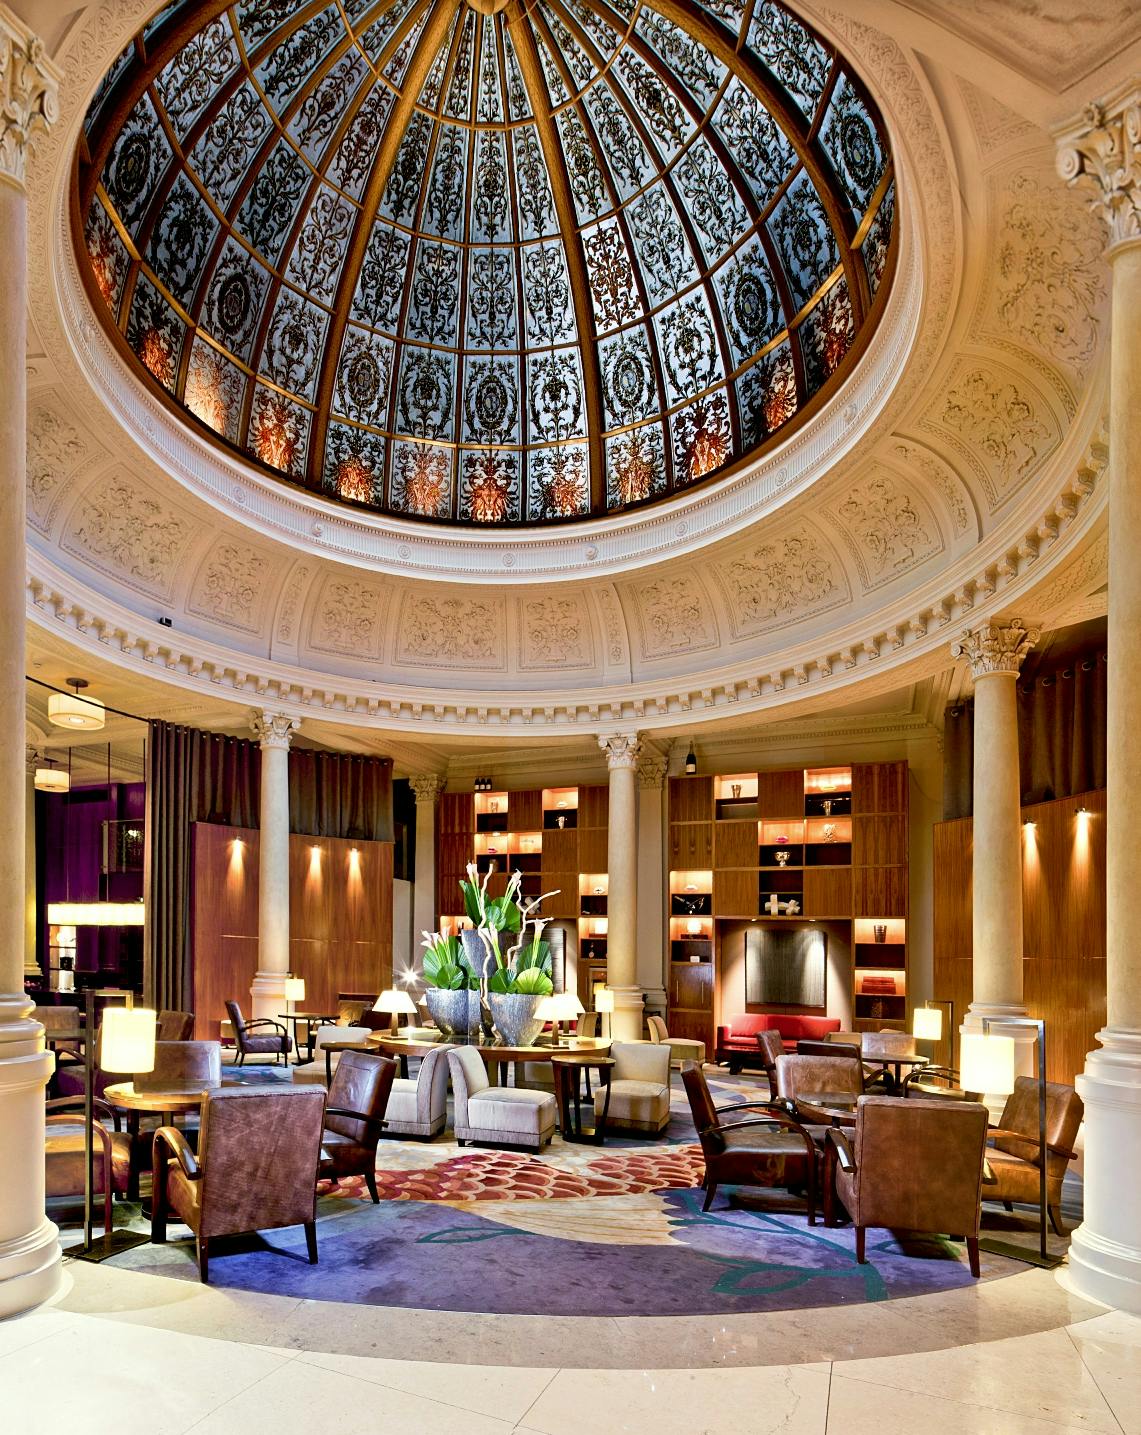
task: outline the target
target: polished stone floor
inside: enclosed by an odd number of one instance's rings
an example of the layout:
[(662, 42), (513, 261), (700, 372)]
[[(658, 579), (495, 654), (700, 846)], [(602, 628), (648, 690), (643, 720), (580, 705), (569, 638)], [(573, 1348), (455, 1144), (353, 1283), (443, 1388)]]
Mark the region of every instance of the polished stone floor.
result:
[(4, 1391), (5, 1429), (23, 1435), (308, 1435), (317, 1430), (516, 1435), (758, 1435), (775, 1430), (795, 1435), (1059, 1435), (1077, 1431), (1141, 1435), (1141, 1321), (1074, 1299), (1049, 1273), (1033, 1270), (976, 1287), (857, 1308), (783, 1312), (764, 1316), (605, 1319), (492, 1316), (368, 1308), (200, 1287), (181, 1280), (67, 1262), (65, 1288), (50, 1308), (0, 1324), (0, 1388)]

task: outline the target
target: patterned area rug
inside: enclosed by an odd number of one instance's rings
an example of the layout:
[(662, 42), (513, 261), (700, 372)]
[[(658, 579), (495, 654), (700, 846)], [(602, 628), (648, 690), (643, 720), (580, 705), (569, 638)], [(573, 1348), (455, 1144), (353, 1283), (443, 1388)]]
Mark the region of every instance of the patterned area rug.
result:
[[(703, 1162), (683, 1094), (676, 1089), (669, 1131), (652, 1142), (624, 1136), (601, 1147), (554, 1144), (539, 1157), (495, 1150), (462, 1150), (449, 1138), (429, 1143), (382, 1141), (378, 1154), (379, 1205), (372, 1204), (361, 1178), (321, 1184), (318, 1204), (320, 1264), (308, 1266), (301, 1228), (218, 1242), (211, 1258), (211, 1282), (217, 1286), (315, 1299), (412, 1308), (493, 1313), (614, 1316), (740, 1313), (880, 1301), (971, 1285), (964, 1248), (941, 1238), (870, 1231), (867, 1265), (856, 1264), (852, 1230), (809, 1226), (802, 1202), (781, 1191), (757, 1192), (736, 1203), (721, 1191), (710, 1213), (701, 1211)], [(170, 1244), (141, 1246), (114, 1259), (115, 1266), (190, 1280), (197, 1279), (192, 1242), (177, 1239), (184, 1228), (172, 1225)], [(761, 1096), (748, 1077), (723, 1080), (719, 1072), (711, 1083), (719, 1104)], [(984, 1256), (983, 1280), (1013, 1273), (1022, 1267), (1001, 1257)]]

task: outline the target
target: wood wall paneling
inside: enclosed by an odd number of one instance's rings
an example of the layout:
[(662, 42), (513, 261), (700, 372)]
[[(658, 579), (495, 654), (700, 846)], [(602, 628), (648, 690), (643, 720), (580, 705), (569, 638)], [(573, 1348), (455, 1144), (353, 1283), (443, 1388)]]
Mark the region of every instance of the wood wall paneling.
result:
[(536, 832), (541, 830), (543, 825), (542, 790), (537, 789), (510, 792), (508, 799), (508, 828), (513, 832)]
[(580, 826), (578, 830), (578, 856), (579, 870), (588, 873), (605, 873), (608, 869), (608, 829), (604, 827), (596, 828), (584, 828)]
[(739, 868), (744, 867), (758, 868), (758, 829), (756, 821), (725, 821), (715, 823), (713, 834), (713, 862), (715, 867)]
[(759, 883), (757, 870), (732, 870), (714, 869), (712, 902), (714, 917), (749, 917), (759, 914)]
[(758, 776), (758, 804), (760, 819), (775, 820), (804, 817), (804, 773), (801, 768), (788, 771), (760, 772)]
[(469, 834), (475, 832), (474, 793), (451, 793), (445, 792), (439, 796), (437, 811), (437, 830), (443, 834)]
[(578, 858), (578, 834), (575, 828), (552, 828), (543, 832), (541, 869), (544, 874), (548, 872), (577, 872), (581, 870)]
[(578, 820), (580, 828), (606, 828), (608, 824), (608, 803), (609, 791), (607, 785), (593, 785), (579, 788), (579, 813)]
[(853, 885), (851, 868), (817, 868), (809, 867), (804, 870), (804, 914), (810, 918), (833, 917), (850, 917), (853, 912)]
[[(1024, 997), (1031, 1015), (1046, 1020), (1049, 1078), (1072, 1084), (1105, 1021), (1105, 792), (1098, 791), (1023, 808), (1022, 819), (1036, 825), (1023, 833)], [(934, 995), (955, 1002), (958, 1023), (972, 998), (972, 821), (964, 819), (936, 824), (934, 834)], [(1083, 806), (1090, 812), (1088, 819), (1077, 816)]]
[(853, 915), (857, 917), (907, 917), (908, 873), (905, 866), (891, 867), (853, 867)]
[(678, 963), (671, 963), (669, 998), (669, 1029), (671, 1035), (705, 1042), (708, 1059), (713, 1056), (714, 1028), (714, 988), (712, 963)]
[[(290, 970), (306, 980), (306, 1009), (334, 1011), (339, 990), (380, 991), (392, 981), (392, 844), (293, 835), (290, 839)], [(202, 823), (194, 825), (192, 840), (192, 971), (197, 1037), (216, 1040), (226, 999), (236, 999), (248, 1012), (250, 987), (258, 966), (258, 832)], [(234, 838), (241, 838), (242, 848), (235, 853)]]
[(542, 891), (556, 891), (556, 895), (550, 897), (543, 903), (542, 914), (549, 918), (577, 918), (579, 911), (578, 869), (559, 872), (553, 872), (544, 867), (542, 874)]
[(671, 824), (701, 822), (711, 820), (713, 807), (713, 779), (709, 777), (675, 777), (669, 779), (669, 819)]
[(907, 824), (903, 814), (895, 815), (854, 815), (852, 821), (852, 860), (854, 865), (881, 866), (906, 864), (908, 854), (908, 841)]
[(669, 870), (709, 870), (712, 866), (712, 822), (696, 823), (670, 824), (669, 835)]

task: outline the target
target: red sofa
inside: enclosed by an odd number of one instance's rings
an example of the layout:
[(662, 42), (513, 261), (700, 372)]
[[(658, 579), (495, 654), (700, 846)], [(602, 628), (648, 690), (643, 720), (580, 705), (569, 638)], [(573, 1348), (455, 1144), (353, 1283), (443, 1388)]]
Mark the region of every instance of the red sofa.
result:
[(757, 1033), (767, 1030), (778, 1030), (787, 1049), (794, 1049), (798, 1039), (823, 1039), (828, 1032), (840, 1030), (840, 1020), (836, 1018), (800, 1015), (788, 1013), (754, 1013), (733, 1016), (729, 1023), (718, 1027), (716, 1037), (716, 1060), (720, 1063), (727, 1063), (733, 1073), (741, 1071), (745, 1065), (762, 1066), (762, 1062), (756, 1040)]

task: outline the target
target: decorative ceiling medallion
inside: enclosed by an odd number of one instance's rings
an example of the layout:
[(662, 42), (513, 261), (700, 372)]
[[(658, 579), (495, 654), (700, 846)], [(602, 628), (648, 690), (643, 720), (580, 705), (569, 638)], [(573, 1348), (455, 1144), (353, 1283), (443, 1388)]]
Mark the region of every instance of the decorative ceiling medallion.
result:
[(553, 524), (650, 505), (728, 472), (770, 442), (851, 369), (878, 319), (897, 241), (894, 169), (882, 117), (850, 65), (777, 0), (707, 0), (682, 15), (670, 0), (484, 0), (243, 0), (234, 4), (169, 3), (124, 49), (91, 101), (77, 167), (78, 204), (90, 297), (145, 380), (208, 436), (278, 477), (359, 509), (478, 527)]

